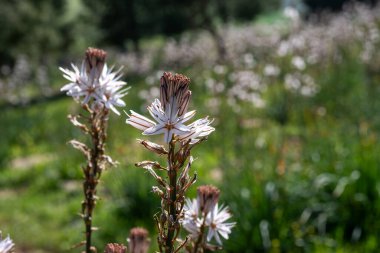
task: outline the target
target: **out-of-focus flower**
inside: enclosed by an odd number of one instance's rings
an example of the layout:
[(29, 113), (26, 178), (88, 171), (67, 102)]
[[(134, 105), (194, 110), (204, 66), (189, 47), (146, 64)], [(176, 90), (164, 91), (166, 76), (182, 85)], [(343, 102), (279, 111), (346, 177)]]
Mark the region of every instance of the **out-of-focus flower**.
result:
[(296, 56), (292, 58), (292, 62), (293, 66), (294, 66), (299, 70), (304, 70), (306, 67), (305, 61), (299, 56)]
[(150, 239), (148, 237), (148, 232), (146, 229), (139, 227), (131, 228), (129, 238), (127, 239), (128, 243), (128, 247), (129, 253), (147, 253), (149, 248), (150, 243)]
[(231, 232), (231, 229), (235, 226), (236, 222), (224, 222), (227, 220), (231, 218), (232, 216), (229, 212), (229, 211), (228, 207), (223, 207), (222, 205), (219, 209), (218, 204), (216, 204), (211, 212), (207, 215), (206, 219), (206, 223), (209, 228), (207, 236), (207, 241), (211, 241), (213, 237), (215, 239), (219, 245), (223, 245), (220, 237), (221, 235), (224, 239), (228, 239)]
[(191, 199), (186, 199), (185, 205), (184, 208), (184, 218), (182, 222), (182, 224), (185, 230), (187, 230), (190, 234), (190, 236), (194, 239), (198, 237), (200, 232), (200, 227), (203, 221), (203, 220), (199, 218), (199, 208), (197, 199), (189, 200)]
[(298, 22), (300, 18), (300, 15), (297, 9), (291, 7), (287, 7), (285, 8), (284, 8), (283, 12), (284, 16), (290, 19), (294, 22)]
[(276, 66), (272, 64), (267, 64), (266, 66), (265, 64), (264, 70), (264, 74), (267, 76), (278, 76), (280, 72), (280, 69)]
[(9, 236), (9, 234), (3, 241), (1, 232), (0, 230), (0, 253), (8, 253), (12, 252), (14, 245), (14, 243), (13, 242)]
[(206, 236), (207, 242), (209, 242), (214, 238), (219, 245), (223, 245), (220, 236), (227, 240), (232, 229), (236, 223), (234, 222), (225, 222), (233, 216), (229, 212), (228, 207), (218, 207), (218, 200), (220, 192), (216, 187), (207, 185), (198, 187), (197, 192), (197, 199), (192, 199), (194, 200), (187, 199), (184, 208), (184, 218), (182, 222), (183, 227), (189, 232), (192, 239), (196, 241), (199, 236), (203, 236), (200, 231), (206, 231), (204, 228), (208, 229)]
[(72, 64), (72, 70), (62, 68), (58, 68), (63, 72), (65, 78), (70, 81), (70, 82), (61, 88), (61, 91), (66, 91), (67, 95), (71, 96), (78, 100), (83, 96), (82, 104), (88, 104), (92, 99), (95, 103), (93, 104), (102, 103), (107, 108), (113, 110), (118, 116), (120, 114), (115, 106), (121, 107), (125, 106), (125, 102), (121, 98), (127, 94), (129, 87), (125, 87), (126, 83), (120, 80), (121, 77), (120, 70), (113, 72), (113, 68), (108, 68), (105, 62), (106, 53), (102, 50), (98, 49), (90, 48), (86, 52), (86, 58), (79, 69), (76, 65)]
[(211, 121), (206, 118), (198, 120), (187, 126), (183, 124), (195, 115), (195, 111), (187, 112), (187, 109), (191, 95), (191, 91), (187, 89), (191, 80), (183, 75), (177, 74), (173, 75), (170, 73), (165, 72), (161, 78), (160, 100), (156, 99), (147, 109), (156, 122), (153, 121), (133, 111), (128, 116), (126, 123), (131, 125), (138, 129), (143, 130), (143, 135), (147, 135), (164, 134), (164, 139), (167, 144), (172, 140), (173, 135), (179, 137), (180, 140), (186, 141), (190, 139), (191, 144), (198, 142), (200, 137), (207, 137), (215, 128), (210, 127)]

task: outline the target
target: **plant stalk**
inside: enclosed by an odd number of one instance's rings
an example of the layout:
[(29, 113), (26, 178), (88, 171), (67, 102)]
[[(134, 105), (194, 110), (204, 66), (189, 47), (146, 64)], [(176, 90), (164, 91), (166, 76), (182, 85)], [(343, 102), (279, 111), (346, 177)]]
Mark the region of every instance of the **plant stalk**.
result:
[(177, 170), (174, 159), (175, 142), (172, 140), (169, 145), (168, 163), (169, 167), (168, 175), (169, 177), (170, 191), (169, 196), (170, 198), (168, 214), (169, 212), (168, 223), (168, 229), (166, 239), (166, 243), (165, 252), (170, 253), (174, 252), (174, 240), (175, 240), (174, 236), (176, 228), (176, 224), (178, 219), (177, 214), (177, 191), (176, 193), (177, 185)]

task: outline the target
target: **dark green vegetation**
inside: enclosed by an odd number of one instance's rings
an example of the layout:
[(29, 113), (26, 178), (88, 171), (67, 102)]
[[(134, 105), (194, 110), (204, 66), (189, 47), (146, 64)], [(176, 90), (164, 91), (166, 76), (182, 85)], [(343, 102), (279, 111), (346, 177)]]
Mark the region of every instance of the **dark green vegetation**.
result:
[[(380, 155), (379, 135), (380, 131), (380, 68), (379, 11), (358, 6), (343, 15), (328, 18), (325, 24), (306, 25), (284, 22), (283, 18), (275, 18), (257, 25), (228, 27), (220, 30), (224, 36), (227, 53), (225, 61), (216, 60), (217, 51), (210, 36), (200, 33), (183, 35), (178, 42), (151, 40), (141, 50), (152, 57), (149, 68), (142, 74), (133, 73), (125, 78), (132, 87), (130, 94), (125, 97), (127, 108), (146, 114), (146, 101), (139, 97), (150, 97), (159, 84), (156, 74), (157, 69), (173, 70), (186, 74), (192, 79), (193, 102), (190, 107), (196, 109), (198, 116), (211, 115), (216, 129), (205, 143), (194, 149), (193, 171), (198, 171), (198, 185), (212, 183), (221, 188), (221, 201), (229, 205), (237, 225), (224, 247), (227, 252), (375, 252), (380, 247), (378, 240), (380, 233)], [(80, 164), (85, 164), (82, 155), (65, 143), (73, 138), (85, 141), (80, 132), (69, 123), (66, 114), (80, 111), (80, 107), (69, 98), (27, 107), (0, 111), (0, 126), (0, 229), (15, 241), (17, 252), (64, 252), (83, 239), (83, 222), (78, 216), (82, 196)], [(134, 167), (134, 162), (154, 158), (134, 141), (142, 137), (138, 131), (124, 124), (125, 116), (118, 117), (114, 115), (110, 118), (108, 152), (120, 165), (104, 172), (99, 188), (100, 200), (95, 211), (94, 225), (101, 227), (94, 235), (94, 241), (100, 252), (107, 242), (124, 243), (130, 228), (134, 226), (144, 226), (150, 230), (153, 243), (155, 230), (152, 215), (158, 211), (158, 198), (150, 191), (154, 181), (142, 170)], [(65, 83), (53, 66), (51, 72), (55, 73), (52, 82), (55, 89)], [(170, 56), (164, 49), (171, 43), (172, 48)], [(163, 141), (160, 136), (152, 138), (158, 142)]]

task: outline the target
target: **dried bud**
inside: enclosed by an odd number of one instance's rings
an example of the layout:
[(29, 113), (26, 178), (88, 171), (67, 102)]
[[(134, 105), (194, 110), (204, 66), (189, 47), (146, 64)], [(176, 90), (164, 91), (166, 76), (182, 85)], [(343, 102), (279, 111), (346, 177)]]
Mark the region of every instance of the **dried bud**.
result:
[(150, 168), (161, 170), (167, 170), (167, 169), (161, 166), (158, 162), (148, 161), (141, 161), (143, 162), (139, 162), (134, 165), (137, 167), (139, 167), (147, 169)]
[(72, 140), (67, 143), (69, 143), (76, 149), (80, 150), (87, 158), (88, 159), (89, 159), (91, 154), (90, 154), (91, 152), (90, 148), (88, 148), (85, 144), (80, 142), (76, 140)]
[(186, 185), (190, 177), (189, 176), (189, 171), (191, 167), (193, 160), (194, 160), (192, 156), (190, 156), (189, 159), (189, 161), (187, 165), (182, 171), (179, 177), (179, 182), (182, 186)]
[(164, 196), (164, 192), (158, 187), (157, 186), (153, 186), (152, 189), (153, 193), (157, 194), (158, 196), (162, 198)]
[(211, 210), (212, 210), (217, 203), (219, 198), (220, 193), (219, 189), (213, 186), (209, 185), (204, 185), (206, 186), (201, 186), (197, 188), (197, 197), (198, 205), (201, 211), (202, 212), (206, 214)]
[(148, 237), (148, 231), (143, 228), (137, 227), (131, 229), (130, 234), (128, 239), (129, 253), (144, 253), (148, 252), (149, 247), (150, 243), (150, 239)]
[(104, 252), (105, 253), (127, 253), (127, 247), (121, 244), (114, 243), (110, 243), (108, 244), (107, 244), (105, 249)]
[(139, 143), (141, 144), (149, 150), (156, 153), (160, 155), (163, 154), (168, 154), (168, 152), (163, 146), (149, 141), (143, 140), (138, 139)]
[(89, 131), (88, 127), (84, 124), (83, 124), (78, 120), (79, 116), (68, 115), (68, 117), (72, 124), (77, 127), (81, 129), (83, 132), (88, 133)]
[(100, 49), (94, 48), (89, 47), (86, 51), (85, 58), (86, 70), (88, 74), (92, 71), (96, 71), (98, 78), (102, 72), (105, 62), (106, 55), (107, 55), (105, 51)]
[(182, 116), (187, 110), (191, 95), (191, 91), (189, 89), (190, 79), (184, 75), (178, 74), (174, 75), (168, 72), (164, 72), (161, 78), (160, 97), (160, 101), (163, 106), (165, 110), (168, 105), (171, 104), (176, 103), (178, 110), (178, 116)]

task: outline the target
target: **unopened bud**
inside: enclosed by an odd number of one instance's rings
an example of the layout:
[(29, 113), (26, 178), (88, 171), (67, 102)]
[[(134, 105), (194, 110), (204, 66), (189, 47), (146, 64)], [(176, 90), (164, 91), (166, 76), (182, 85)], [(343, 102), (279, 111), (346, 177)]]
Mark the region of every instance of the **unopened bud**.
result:
[(197, 199), (199, 207), (201, 211), (202, 212), (206, 214), (210, 212), (214, 207), (217, 203), (219, 198), (220, 193), (219, 189), (213, 186), (209, 185), (205, 185), (197, 188)]
[(100, 49), (94, 48), (89, 47), (86, 51), (85, 58), (86, 70), (88, 74), (92, 71), (96, 71), (97, 75), (98, 78), (102, 72), (105, 62), (106, 55), (107, 55), (105, 51)]
[(191, 91), (189, 89), (190, 79), (184, 75), (178, 74), (174, 75), (168, 72), (164, 72), (161, 78), (160, 96), (160, 100), (165, 110), (167, 106), (174, 102), (171, 100), (175, 99), (177, 103), (178, 109), (178, 116), (182, 116), (187, 110), (191, 95)]
[(163, 154), (168, 154), (168, 152), (163, 146), (149, 141), (143, 140), (138, 140), (140, 144), (141, 144), (146, 148), (151, 151), (156, 153), (160, 155)]
[(137, 227), (131, 229), (130, 234), (128, 239), (129, 253), (147, 253), (149, 248), (150, 243), (150, 239), (148, 237), (148, 231), (143, 228)]

